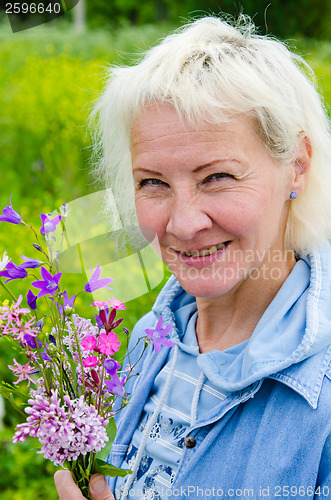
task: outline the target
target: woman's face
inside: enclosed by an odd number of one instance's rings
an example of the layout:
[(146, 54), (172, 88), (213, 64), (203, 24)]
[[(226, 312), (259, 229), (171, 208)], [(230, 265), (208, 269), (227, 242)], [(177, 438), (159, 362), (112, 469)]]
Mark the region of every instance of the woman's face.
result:
[(213, 297), (221, 295), (240, 285), (244, 280), (273, 279), (279, 279), (279, 259), (284, 258), (284, 233), (287, 218), (291, 185), (294, 175), (292, 167), (282, 165), (271, 157), (255, 130), (253, 120), (245, 116), (235, 117), (221, 125), (206, 124), (198, 130), (181, 122), (173, 108), (165, 103), (149, 107), (135, 122), (132, 131), (132, 158), (136, 208), (139, 224), (157, 232), (163, 260), (187, 292), (197, 297)]

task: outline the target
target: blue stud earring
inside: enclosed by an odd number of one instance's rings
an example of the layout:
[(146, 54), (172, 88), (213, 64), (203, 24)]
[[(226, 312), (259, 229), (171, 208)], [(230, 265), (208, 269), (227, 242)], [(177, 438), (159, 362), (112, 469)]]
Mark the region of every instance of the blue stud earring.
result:
[(290, 193), (290, 199), (292, 199), (293, 200), (297, 198), (297, 193), (293, 191), (293, 192)]

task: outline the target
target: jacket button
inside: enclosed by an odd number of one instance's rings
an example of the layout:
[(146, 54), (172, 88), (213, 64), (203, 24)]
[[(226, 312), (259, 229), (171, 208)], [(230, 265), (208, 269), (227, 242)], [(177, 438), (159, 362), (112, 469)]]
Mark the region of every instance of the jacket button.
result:
[(184, 443), (187, 448), (191, 448), (195, 447), (196, 443), (196, 442), (195, 438), (191, 436), (187, 436), (184, 440)]

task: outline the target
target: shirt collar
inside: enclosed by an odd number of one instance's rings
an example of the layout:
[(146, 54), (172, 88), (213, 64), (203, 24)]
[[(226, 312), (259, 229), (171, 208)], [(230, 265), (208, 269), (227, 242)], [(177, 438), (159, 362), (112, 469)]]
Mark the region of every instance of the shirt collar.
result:
[(267, 377), (283, 383), (292, 389), (305, 399), (313, 409), (317, 408), (318, 399), (322, 388), (323, 379), (331, 368), (331, 345), (325, 348), (325, 349), (301, 362), (294, 364), (287, 368), (277, 373), (270, 375)]

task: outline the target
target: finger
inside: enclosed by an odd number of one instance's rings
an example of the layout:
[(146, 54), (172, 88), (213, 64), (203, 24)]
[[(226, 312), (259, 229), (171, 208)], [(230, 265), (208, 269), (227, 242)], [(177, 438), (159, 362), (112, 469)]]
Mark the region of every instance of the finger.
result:
[(90, 478), (89, 488), (89, 492), (92, 500), (114, 500), (114, 497), (109, 488), (105, 479), (105, 477), (101, 474), (95, 474)]
[(55, 473), (54, 478), (55, 484), (60, 500), (86, 500), (82, 494), (79, 488), (75, 483), (73, 479), (70, 471), (66, 470), (60, 470)]

